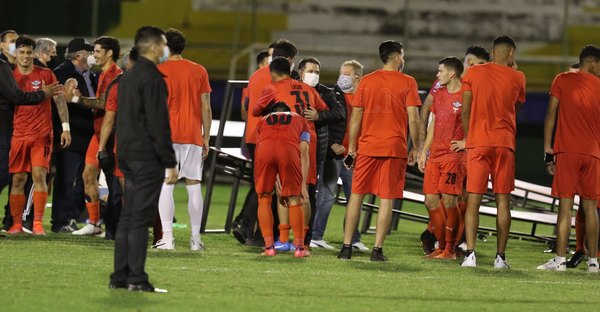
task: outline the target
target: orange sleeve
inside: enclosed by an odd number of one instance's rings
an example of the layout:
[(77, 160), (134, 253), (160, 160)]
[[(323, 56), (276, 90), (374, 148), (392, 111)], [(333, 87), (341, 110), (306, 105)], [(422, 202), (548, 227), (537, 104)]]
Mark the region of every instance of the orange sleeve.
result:
[(365, 84), (364, 80), (361, 80), (354, 95), (354, 97), (351, 103), (352, 107), (364, 107), (364, 103), (363, 102), (364, 100)]
[(556, 98), (560, 101), (561, 97), (560, 86), (560, 80), (561, 76), (559, 75), (557, 75), (554, 80), (551, 86), (550, 93), (550, 95)]
[(461, 92), (470, 91), (472, 91), (473, 72), (474, 72), (475, 68), (471, 68), (462, 79), (462, 87)]
[(253, 108), (252, 113), (253, 116), (257, 117), (262, 116), (264, 110), (269, 104), (275, 100), (275, 90), (274, 85), (270, 84), (263, 90), (256, 104)]
[(210, 86), (208, 73), (204, 67), (202, 67), (202, 76), (200, 88), (200, 93), (208, 93), (212, 92), (211, 86)]
[(418, 89), (417, 84), (414, 78), (411, 77), (409, 83), (409, 88), (405, 102), (406, 106), (421, 106), (422, 104), (418, 93)]

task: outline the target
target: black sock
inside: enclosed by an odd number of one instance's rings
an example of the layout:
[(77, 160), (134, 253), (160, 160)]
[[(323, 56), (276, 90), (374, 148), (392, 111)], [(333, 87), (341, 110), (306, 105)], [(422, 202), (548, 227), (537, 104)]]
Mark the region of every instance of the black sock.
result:
[(471, 254), (475, 252), (474, 249), (468, 249), (466, 252), (466, 257), (470, 256)]
[(378, 252), (382, 252), (382, 247), (373, 247), (373, 252), (377, 251)]
[(350, 244), (343, 244), (343, 247), (346, 248), (352, 248), (352, 245)]
[(500, 256), (502, 260), (504, 260), (505, 262), (506, 258), (505, 253), (497, 253), (496, 256)]

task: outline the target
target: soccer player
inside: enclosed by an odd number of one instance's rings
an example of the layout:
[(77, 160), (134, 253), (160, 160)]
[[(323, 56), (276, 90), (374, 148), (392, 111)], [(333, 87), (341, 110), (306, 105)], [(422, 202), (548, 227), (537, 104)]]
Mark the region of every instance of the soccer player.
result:
[(446, 57), (439, 62), (437, 78), (441, 86), (433, 96), (432, 115), (423, 148), (418, 162), (420, 170), (425, 173), (423, 191), (425, 195), (425, 204), (429, 212), (431, 229), (439, 243), (439, 248), (427, 256), (428, 258), (445, 259), (457, 259), (454, 248), (460, 217), (460, 212), (458, 208), (458, 199), (461, 194), (466, 173), (464, 165), (464, 151), (451, 151), (451, 142), (462, 139), (464, 135), (461, 122), (462, 96), (461, 76), (463, 69), (463, 63), (457, 57)]
[[(308, 154), (310, 137), (309, 128), (305, 119), (300, 114), (292, 113), (288, 103), (276, 102), (266, 109), (272, 111), (260, 120), (257, 126), (257, 144), (255, 158), (255, 185), (256, 191), (259, 195), (258, 219), (265, 243), (264, 256), (276, 256), (276, 251), (274, 245), (272, 202), (272, 192), (279, 177), (281, 188), (279, 192), (281, 202), (285, 202), (289, 210), (291, 225), (294, 232), (295, 257), (302, 258), (311, 255), (304, 247), (304, 214), (301, 202), (308, 200), (306, 182), (309, 158)], [(286, 66), (287, 60), (277, 63), (275, 58), (271, 65), (272, 71), (285, 70), (289, 73), (289, 62)]]
[[(200, 232), (203, 210), (203, 201), (201, 191), (203, 160), (207, 157), (209, 150), (210, 129), (212, 120), (210, 101), (211, 88), (207, 71), (203, 66), (183, 58), (182, 54), (186, 41), (184, 35), (180, 31), (171, 28), (166, 32), (167, 44), (171, 53), (168, 60), (157, 67), (165, 77), (169, 95), (168, 104), (172, 139), (179, 170), (179, 179), (185, 179), (188, 196), (188, 211), (190, 219), (191, 229), (190, 248), (195, 251), (204, 250), (204, 245), (200, 238)], [(162, 187), (159, 203), (159, 209), (163, 233), (163, 237), (154, 246), (159, 249), (175, 249), (173, 233), (173, 218), (175, 210), (175, 205), (173, 195), (174, 185), (165, 183)]]
[[(585, 228), (590, 256), (588, 260), (588, 272), (598, 272), (597, 250), (598, 246), (598, 229), (597, 200), (600, 196), (600, 122), (600, 99), (597, 95), (597, 90), (600, 90), (600, 48), (589, 44), (582, 49), (579, 56), (580, 68), (579, 72), (562, 73), (556, 76), (551, 86), (549, 103), (544, 125), (544, 152), (548, 172), (553, 176), (552, 195), (559, 198), (559, 209), (557, 225), (557, 235), (556, 256), (537, 268), (543, 270), (566, 271), (566, 252), (571, 226), (571, 213), (574, 202), (574, 195), (578, 194), (581, 199), (580, 209), (584, 209), (585, 219)], [(554, 146), (552, 140), (555, 123)]]
[[(516, 112), (525, 101), (525, 77), (523, 73), (512, 68), (515, 62), (516, 45), (513, 39), (507, 36), (501, 36), (494, 39), (492, 62), (471, 67), (463, 79), (463, 100), (462, 123), (466, 138), (467, 160), (467, 184), (468, 200), (465, 221), (467, 244), (467, 253), (461, 267), (476, 267), (475, 247), (477, 231), (479, 223), (479, 208), (483, 195), (487, 191), (488, 179), (491, 173), (493, 191), (496, 195), (498, 240), (497, 241), (497, 252), (494, 262), (494, 268), (501, 269), (510, 268), (506, 262), (505, 251), (511, 223), (510, 208), (510, 192), (514, 190), (515, 158)], [(466, 141), (453, 141), (453, 150), (463, 150)]]
[[(12, 179), (13, 183), (9, 198), (13, 220), (13, 224), (8, 233), (17, 234), (22, 232), (22, 216), (26, 200), (24, 193), (24, 188), (27, 178), (27, 174), (31, 173), (34, 184), (33, 202), (34, 206), (34, 214), (33, 235), (46, 235), (42, 223), (48, 192), (46, 177), (49, 169), (52, 146), (52, 115), (50, 98), (37, 106), (19, 106), (15, 107), (9, 166), (9, 172), (13, 174)], [(20, 89), (26, 91), (39, 91), (44, 84), (56, 82), (56, 78), (50, 70), (38, 67), (33, 65), (35, 42), (30, 38), (22, 36), (16, 40), (16, 62), (17, 66), (13, 73), (15, 79)], [(61, 94), (53, 97), (62, 123), (61, 146), (64, 148), (69, 146), (71, 139), (68, 112), (65, 99)]]
[[(262, 51), (257, 54), (256, 59), (257, 70), (259, 70), (265, 67), (268, 67), (269, 63), (270, 56), (268, 51), (264, 50), (266, 51)], [(247, 120), (248, 112), (248, 88), (246, 87), (247, 88), (243, 88), (242, 92), (241, 111), (241, 116), (242, 120), (246, 121)]]
[[(120, 53), (120, 46), (119, 41), (115, 38), (107, 36), (103, 36), (95, 40), (93, 54), (95, 61), (95, 65), (100, 66), (102, 70), (98, 80), (98, 86), (96, 90), (96, 99), (90, 98), (80, 97), (78, 102), (88, 107), (95, 109), (94, 124), (94, 135), (90, 141), (86, 155), (85, 165), (82, 176), (83, 178), (86, 197), (86, 207), (89, 217), (89, 222), (82, 228), (73, 232), (72, 235), (97, 235), (102, 233), (100, 226), (100, 210), (98, 178), (100, 171), (100, 165), (97, 158), (99, 148), (98, 145), (103, 118), (105, 114), (105, 95), (107, 88), (112, 81), (123, 72), (116, 64)], [(105, 172), (108, 182), (112, 177), (112, 172)]]
[[(381, 198), (378, 214), (375, 240), (370, 259), (372, 261), (388, 261), (383, 254), (382, 247), (390, 225), (393, 199), (402, 198), (407, 164), (407, 126), (409, 127), (414, 147), (418, 146), (419, 116), (418, 110), (421, 104), (415, 79), (400, 72), (404, 65), (404, 51), (401, 43), (392, 40), (382, 42), (379, 47), (379, 57), (384, 65), (381, 69), (364, 76), (359, 84), (352, 103), (353, 110), (350, 121), (348, 155), (354, 159), (354, 168), (352, 184), (352, 192), (346, 213), (346, 219), (344, 233), (344, 243), (337, 258), (350, 259), (352, 255), (352, 237), (357, 225), (363, 199), (366, 194), (373, 194)], [(416, 158), (418, 152), (414, 150), (410, 153)]]

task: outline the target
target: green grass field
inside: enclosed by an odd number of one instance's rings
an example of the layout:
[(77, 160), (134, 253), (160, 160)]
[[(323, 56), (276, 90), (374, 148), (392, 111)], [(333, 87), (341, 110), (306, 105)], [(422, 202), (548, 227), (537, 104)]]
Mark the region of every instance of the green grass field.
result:
[[(594, 309), (600, 302), (597, 289), (600, 276), (587, 274), (583, 269), (574, 269), (565, 273), (536, 271), (535, 266), (544, 262), (551, 256), (542, 253), (545, 244), (510, 239), (507, 256), (512, 269), (500, 271), (491, 268), (495, 251), (495, 237), (478, 242), (478, 269), (462, 269), (457, 262), (423, 260), (418, 237), (424, 228), (423, 224), (401, 220), (399, 229), (387, 238), (384, 250), (390, 261), (386, 263), (370, 263), (367, 254), (356, 253), (351, 261), (336, 260), (337, 251), (316, 250), (309, 259), (295, 259), (288, 253), (267, 259), (260, 256), (260, 249), (242, 246), (229, 234), (204, 234), (203, 239), (208, 249), (198, 254), (188, 250), (189, 228), (175, 229), (177, 250), (173, 252), (148, 251), (147, 270), (155, 286), (168, 289), (169, 294), (130, 293), (124, 290), (108, 290), (108, 277), (112, 269), (113, 243), (102, 239), (49, 233), (46, 237), (21, 236), (0, 238), (0, 311), (162, 311), (437, 311), (441, 310), (480, 311), (552, 311), (564, 308), (571, 310)], [(223, 227), (230, 186), (222, 185), (215, 190), (213, 204), (210, 211), (208, 228)], [(325, 238), (338, 246), (342, 239), (343, 206), (334, 206)], [(177, 217), (180, 223), (188, 223), (185, 188), (179, 185), (176, 189)], [(407, 210), (424, 213), (423, 206), (413, 205)], [(373, 235), (365, 235), (362, 240), (371, 247)], [(482, 225), (493, 226), (493, 219), (482, 218)], [(527, 229), (528, 225), (514, 222), (513, 227)], [(4, 204), (7, 196), (5, 191), (0, 197), (0, 203)], [(245, 191), (240, 191), (240, 201), (245, 195)]]

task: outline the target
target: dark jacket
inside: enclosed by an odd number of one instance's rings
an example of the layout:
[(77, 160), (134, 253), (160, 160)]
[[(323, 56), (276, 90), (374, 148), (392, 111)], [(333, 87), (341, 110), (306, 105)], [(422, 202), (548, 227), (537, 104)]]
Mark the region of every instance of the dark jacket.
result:
[[(319, 120), (315, 122), (318, 142), (317, 157), (318, 162), (325, 160), (325, 157), (330, 157), (329, 154), (334, 155), (330, 148), (333, 143), (339, 143), (341, 144), (345, 130), (346, 111), (345, 106), (340, 105), (332, 89), (320, 84), (314, 87), (329, 108), (329, 110), (319, 112)], [(344, 128), (341, 132), (341, 136), (337, 126), (340, 122), (344, 124)]]
[[(94, 114), (92, 109), (86, 108), (76, 104), (68, 103), (69, 119), (71, 131), (72, 144), (66, 150), (86, 153), (91, 138), (94, 133), (93, 124), (93, 120)], [(75, 78), (78, 83), (78, 89), (84, 97), (95, 97), (95, 94), (89, 94), (84, 77), (76, 71), (74, 64), (69, 60), (67, 60), (55, 68), (54, 72), (60, 84), (64, 84), (68, 78)], [(56, 148), (60, 147), (60, 136), (62, 132), (61, 122), (55, 105), (52, 105), (53, 118), (54, 146)], [(92, 82), (92, 86), (94, 90), (97, 88), (96, 74), (91, 74), (90, 78)]]
[(117, 115), (117, 159), (128, 161), (158, 161), (166, 168), (171, 168), (177, 165), (172, 143), (167, 104), (168, 90), (163, 76), (159, 71), (154, 63), (143, 57), (139, 57), (132, 69), (125, 72), (119, 83), (117, 94), (117, 101), (119, 105), (119, 111)]
[[(336, 143), (341, 145), (346, 134), (346, 128), (349, 121), (347, 117), (348, 116), (346, 99), (342, 90), (336, 84), (333, 88), (333, 92), (344, 113), (345, 119), (336, 123), (329, 124), (329, 146), (330, 146)], [(342, 159), (344, 155), (337, 155), (329, 148), (327, 155), (327, 159)]]

